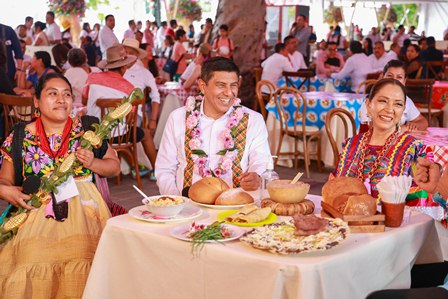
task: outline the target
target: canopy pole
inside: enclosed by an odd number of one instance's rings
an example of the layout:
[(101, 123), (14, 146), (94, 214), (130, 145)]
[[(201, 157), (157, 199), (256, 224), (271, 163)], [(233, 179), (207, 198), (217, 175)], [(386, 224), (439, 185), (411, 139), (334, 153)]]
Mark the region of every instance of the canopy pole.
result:
[[(356, 9), (356, 7), (358, 0), (356, 0), (354, 4), (354, 8), (350, 19), (350, 23), (348, 27), (349, 28), (347, 36), (350, 36), (352, 28), (353, 20)], [(344, 14), (342, 14), (342, 15), (346, 29), (347, 31), (347, 26), (345, 21)], [(354, 30), (354, 25), (353, 28)], [(353, 37), (355, 37), (354, 35)]]

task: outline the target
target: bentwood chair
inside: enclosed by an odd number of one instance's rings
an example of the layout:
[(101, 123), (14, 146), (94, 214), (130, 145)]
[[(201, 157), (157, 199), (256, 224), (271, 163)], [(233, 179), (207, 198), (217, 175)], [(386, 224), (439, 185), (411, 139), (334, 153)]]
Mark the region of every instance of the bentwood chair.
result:
[[(294, 162), (294, 167), (298, 169), (298, 157), (303, 156), (305, 163), (305, 170), (307, 178), (309, 178), (309, 169), (310, 155), (317, 157), (318, 169), (321, 173), (322, 169), (321, 158), (321, 133), (319, 128), (315, 126), (307, 126), (306, 121), (307, 102), (305, 97), (298, 89), (287, 87), (280, 87), (275, 93), (273, 97), (275, 102), (279, 117), (280, 125), (280, 136), (276, 152), (275, 165), (277, 165), (279, 155), (293, 156)], [(281, 152), (282, 143), (285, 136), (288, 136), (294, 139), (294, 152)], [(291, 100), (294, 104), (297, 107), (292, 116), (287, 109)], [(317, 150), (311, 154), (309, 146), (311, 142), (317, 142)], [(299, 149), (299, 141), (301, 141), (303, 145), (302, 150)], [(290, 120), (291, 116), (293, 121), (292, 125)]]
[(4, 138), (7, 136), (14, 125), (15, 124), (22, 121), (25, 122), (31, 121), (35, 110), (32, 97), (25, 97), (21, 96), (11, 95), (0, 93), (0, 103), (3, 109), (4, 125), (4, 136), (0, 136), (0, 139)]
[[(267, 120), (267, 112), (265, 106), (272, 98), (273, 94), (275, 93), (276, 87), (273, 83), (267, 80), (262, 80), (256, 83), (256, 92), (257, 102), (261, 113), (265, 121)], [(262, 87), (266, 87), (269, 91), (268, 93), (262, 92)]]
[[(137, 184), (139, 188), (142, 188), (141, 180), (139, 170), (138, 163), (137, 144), (138, 110), (145, 106), (145, 98), (132, 102), (133, 109), (123, 120), (123, 122), (111, 130), (111, 138), (109, 139), (109, 143), (112, 148), (117, 151), (118, 155), (123, 157), (135, 168)], [(103, 118), (109, 111), (109, 109), (117, 107), (121, 103), (122, 99), (110, 99), (104, 98), (97, 100), (96, 104), (101, 110), (101, 117)], [(117, 184), (120, 184), (120, 174), (117, 177)]]
[[(306, 88), (305, 91), (310, 91), (311, 77), (312, 79), (315, 75), (314, 71), (309, 69), (307, 70), (301, 70), (294, 72), (283, 72), (282, 74), (285, 78), (286, 84), (288, 87), (292, 87), (298, 89), (296, 90), (302, 91), (302, 87), (306, 84)], [(292, 78), (296, 78), (295, 77), (301, 78), (302, 79), (301, 83), (297, 85), (294, 83)]]
[(360, 93), (368, 94), (373, 86), (374, 85), (375, 85), (378, 80), (374, 79), (369, 79), (360, 83), (356, 88), (356, 94), (362, 94)]
[(426, 71), (426, 79), (434, 78), (434, 79), (439, 81), (444, 80), (448, 80), (448, 62), (444, 61), (428, 61), (425, 63)]
[(432, 90), (435, 79), (408, 79), (406, 82), (406, 90), (407, 96), (413, 100), (422, 115), (426, 117), (430, 126), (432, 126), (432, 118), (434, 117), (438, 119), (438, 125), (443, 128), (443, 110), (434, 108), (431, 107), (432, 97)]
[(332, 120), (338, 120), (338, 117), (342, 121), (344, 129), (344, 134), (343, 138), (345, 139), (356, 134), (356, 126), (354, 118), (350, 111), (346, 110), (342, 108), (333, 108), (326, 114), (325, 126), (326, 132), (330, 142), (332, 149), (334, 157), (334, 168), (337, 168), (339, 160), (339, 148), (338, 144), (336, 140), (337, 138), (337, 134), (333, 134), (334, 129), (337, 124)]

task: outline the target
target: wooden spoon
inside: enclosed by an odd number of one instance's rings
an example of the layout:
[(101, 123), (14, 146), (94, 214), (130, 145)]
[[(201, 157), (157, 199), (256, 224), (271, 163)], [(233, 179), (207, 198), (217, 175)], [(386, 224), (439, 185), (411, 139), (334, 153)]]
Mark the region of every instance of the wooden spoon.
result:
[(303, 174), (303, 172), (298, 172), (296, 176), (295, 176), (293, 180), (291, 180), (290, 184), (294, 184), (297, 183)]

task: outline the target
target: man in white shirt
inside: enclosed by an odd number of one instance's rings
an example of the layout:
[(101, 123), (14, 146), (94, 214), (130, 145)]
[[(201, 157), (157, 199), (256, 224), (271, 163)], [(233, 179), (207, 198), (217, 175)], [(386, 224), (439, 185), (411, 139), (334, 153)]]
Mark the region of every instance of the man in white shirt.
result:
[(160, 24), (162, 25), (157, 29), (156, 38), (157, 47), (158, 53), (161, 53), (161, 51), (164, 46), (165, 36), (165, 32), (167, 27), (167, 23), (168, 22), (164, 21)]
[[(249, 191), (258, 190), (260, 183), (259, 175), (265, 171), (267, 163), (271, 161), (267, 130), (262, 115), (238, 104), (237, 96), (240, 82), (238, 68), (233, 61), (220, 57), (214, 57), (204, 63), (198, 83), (203, 97), (189, 98), (186, 105), (172, 112), (167, 122), (159, 150), (155, 170), (160, 193), (174, 195), (185, 194), (189, 186), (203, 177), (213, 174), (224, 180), (229, 186), (240, 187), (244, 190)], [(230, 129), (236, 133), (236, 137), (229, 133)], [(193, 154), (193, 149), (197, 154)]]
[(352, 52), (352, 56), (349, 57), (340, 72), (331, 74), (332, 78), (341, 80), (345, 78), (350, 77), (351, 81), (351, 87), (352, 91), (356, 91), (357, 86), (361, 83), (366, 80), (367, 74), (371, 72), (370, 59), (364, 54), (361, 43), (357, 41), (352, 41), (350, 45), (350, 51)]
[(24, 24), (26, 28), (27, 36), (31, 38), (34, 42), (34, 37), (33, 22), (33, 18), (31, 16), (27, 16), (25, 19), (25, 24)]
[(131, 83), (136, 87), (141, 89), (143, 92), (146, 88), (150, 88), (151, 108), (151, 117), (149, 121), (149, 128), (153, 136), (156, 129), (157, 123), (157, 119), (160, 103), (160, 95), (158, 91), (154, 76), (151, 73), (147, 68), (145, 68), (141, 60), (147, 57), (147, 52), (144, 50), (138, 47), (139, 43), (137, 39), (128, 38), (123, 41), (123, 45), (129, 55), (133, 55), (139, 57), (126, 71), (123, 77)]
[(372, 72), (376, 73), (377, 72), (382, 72), (385, 66), (389, 60), (392, 60), (390, 58), (385, 51), (384, 44), (383, 42), (379, 41), (374, 44), (373, 54), (369, 56), (371, 63)]
[(399, 25), (397, 29), (397, 33), (394, 34), (392, 38), (392, 41), (396, 43), (401, 47), (403, 46), (403, 43), (405, 39), (409, 39), (409, 35), (405, 34), (405, 29), (403, 25)]
[(381, 41), (381, 37), (379, 33), (377, 31), (377, 27), (373, 27), (372, 26), (371, 31), (366, 37), (366, 38), (370, 38), (372, 42), (372, 44), (376, 44), (374, 43)]
[(134, 20), (129, 20), (128, 23), (129, 27), (124, 33), (123, 41), (127, 38), (132, 38), (134, 39), (135, 37), (136, 25)]
[(103, 56), (104, 58), (106, 54), (106, 50), (112, 46), (112, 45), (119, 44), (119, 41), (115, 35), (113, 31), (113, 30), (115, 26), (115, 19), (113, 15), (107, 15), (105, 19), (106, 23), (102, 28), (99, 33), (99, 36), (100, 48)]
[(297, 51), (297, 46), (298, 40), (294, 36), (290, 35), (284, 38), (284, 42), (285, 48), (288, 53), (288, 57), (291, 62), (294, 71), (298, 71), (300, 69), (307, 69), (307, 66), (301, 53)]
[[(275, 85), (277, 85), (279, 80), (283, 75), (281, 74), (285, 71), (290, 72), (295, 72), (290, 61), (288, 58), (288, 53), (283, 43), (279, 43), (275, 45), (275, 53), (266, 59), (262, 64), (263, 69), (262, 73), (261, 80), (265, 80), (269, 81)], [(262, 93), (269, 93), (269, 90), (267, 86), (262, 86)]]
[[(406, 97), (405, 109), (401, 120), (402, 130), (415, 131), (415, 130), (422, 131), (426, 130), (428, 126), (428, 122), (426, 118), (422, 116), (420, 112), (413, 102), (409, 97)], [(397, 80), (405, 86), (406, 80), (406, 75), (405, 66), (403, 62), (398, 60), (391, 60), (385, 65), (383, 72), (383, 78), (392, 78)], [(369, 120), (367, 116), (367, 110), (364, 102), (360, 109), (359, 113), (361, 124), (367, 124)]]
[(56, 44), (61, 42), (61, 31), (59, 26), (55, 23), (54, 19), (55, 17), (54, 12), (50, 11), (49, 10), (46, 14), (46, 19), (47, 27), (45, 31), (46, 34), (51, 45), (52, 44)]
[(400, 52), (400, 48), (398, 44), (397, 43), (393, 43), (390, 45), (390, 49), (388, 53), (387, 51), (387, 55), (389, 56), (389, 61), (392, 60), (398, 60), (398, 56)]

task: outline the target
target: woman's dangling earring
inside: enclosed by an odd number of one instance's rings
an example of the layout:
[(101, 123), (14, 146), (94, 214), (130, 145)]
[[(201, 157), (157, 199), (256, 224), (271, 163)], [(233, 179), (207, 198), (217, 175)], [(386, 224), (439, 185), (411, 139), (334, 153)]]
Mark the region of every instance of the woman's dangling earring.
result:
[(399, 122), (396, 124), (396, 128), (399, 135), (401, 132), (401, 126)]
[(367, 115), (367, 124), (369, 128), (371, 125), (372, 119), (370, 115)]
[(41, 114), (39, 108), (35, 108), (34, 115), (35, 118), (39, 118)]

